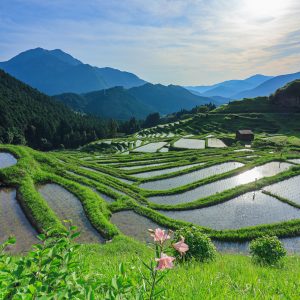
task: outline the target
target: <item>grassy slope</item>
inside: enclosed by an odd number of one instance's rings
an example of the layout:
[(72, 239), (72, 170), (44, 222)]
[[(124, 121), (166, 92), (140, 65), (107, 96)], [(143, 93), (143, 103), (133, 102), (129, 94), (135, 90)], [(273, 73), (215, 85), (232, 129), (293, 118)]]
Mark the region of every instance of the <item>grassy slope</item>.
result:
[[(290, 256), (285, 259), (285, 263), (283, 268), (261, 267), (253, 264), (248, 256), (233, 254), (219, 254), (215, 262), (207, 263), (202, 263), (194, 262), (186, 265), (178, 266), (168, 274), (163, 283), (167, 290), (165, 295), (167, 299), (259, 299), (299, 299), (300, 287), (299, 283), (300, 267), (298, 256)], [(137, 258), (150, 259), (152, 254), (146, 247), (118, 236), (112, 243), (101, 246), (87, 245), (82, 247), (81, 252), (85, 270), (91, 274), (96, 273), (103, 278), (103, 281), (110, 280), (118, 270), (118, 266), (121, 261), (125, 264), (127, 269), (133, 277), (138, 277), (138, 272), (136, 267), (142, 265)], [(132, 271), (130, 267), (135, 267)]]

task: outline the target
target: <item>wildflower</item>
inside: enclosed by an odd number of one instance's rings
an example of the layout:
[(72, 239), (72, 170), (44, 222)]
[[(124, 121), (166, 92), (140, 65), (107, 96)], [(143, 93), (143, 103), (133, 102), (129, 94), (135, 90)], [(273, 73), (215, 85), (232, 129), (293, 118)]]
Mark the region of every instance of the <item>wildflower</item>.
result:
[(174, 266), (173, 261), (176, 259), (173, 257), (167, 256), (166, 254), (162, 253), (160, 258), (158, 258), (154, 259), (158, 262), (158, 267), (157, 265), (156, 270), (172, 269)]
[(152, 236), (155, 242), (160, 242), (158, 243), (163, 244), (166, 240), (170, 239), (170, 235), (163, 230), (159, 228), (157, 228), (157, 230), (156, 228), (154, 232), (152, 229), (147, 230), (150, 232), (151, 238)]
[(186, 252), (189, 250), (189, 246), (185, 243), (184, 242), (185, 240), (183, 236), (182, 235), (180, 241), (174, 244), (173, 245), (173, 246), (180, 254), (181, 255), (183, 256), (185, 253)]

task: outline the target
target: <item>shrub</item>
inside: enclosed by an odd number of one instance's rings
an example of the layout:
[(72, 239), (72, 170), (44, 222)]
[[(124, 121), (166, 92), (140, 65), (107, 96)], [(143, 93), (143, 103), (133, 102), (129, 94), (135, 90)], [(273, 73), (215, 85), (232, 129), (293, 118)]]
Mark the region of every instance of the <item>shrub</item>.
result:
[(197, 159), (197, 156), (192, 156), (189, 160), (190, 162), (194, 162), (197, 161), (198, 157)]
[(253, 240), (250, 244), (250, 252), (254, 261), (260, 264), (267, 265), (274, 265), (278, 264), (281, 259), (286, 255), (286, 251), (283, 245), (280, 241), (276, 236), (264, 236)]
[(178, 230), (174, 232), (174, 239), (177, 241), (180, 237), (184, 235), (186, 244), (189, 246), (189, 250), (186, 254), (186, 259), (190, 259), (193, 258), (202, 262), (207, 261), (211, 261), (215, 259), (216, 255), (216, 249), (210, 238), (195, 227), (185, 227)]

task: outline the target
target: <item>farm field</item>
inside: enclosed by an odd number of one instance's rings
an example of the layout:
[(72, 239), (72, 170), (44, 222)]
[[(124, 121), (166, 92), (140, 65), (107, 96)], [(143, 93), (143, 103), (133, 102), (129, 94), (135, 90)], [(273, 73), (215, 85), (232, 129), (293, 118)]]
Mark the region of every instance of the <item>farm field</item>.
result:
[[(149, 146), (157, 152), (145, 153), (135, 152), (133, 148), (129, 156), (120, 154), (107, 154), (105, 150), (89, 152), (79, 151), (57, 151), (46, 153), (38, 152), (27, 147), (1, 145), (1, 184), (6, 187), (18, 189), (15, 199), (23, 209), (18, 212), (11, 210), (11, 214), (21, 214), (28, 223), (24, 228), (32, 227), (32, 231), (39, 231), (50, 225), (62, 228), (64, 219), (71, 219), (81, 230), (83, 234), (78, 242), (87, 243), (101, 243), (116, 236), (124, 234), (142, 241), (147, 240), (145, 236), (145, 228), (150, 225), (173, 229), (177, 229), (183, 226), (196, 226), (217, 242), (245, 242), (262, 234), (274, 234), (283, 238), (300, 235), (300, 208), (298, 179), (300, 175), (299, 155), (295, 148), (280, 150), (271, 146), (246, 148), (241, 145), (180, 151), (172, 150), (166, 153), (160, 153), (157, 145), (162, 148), (165, 143), (158, 141)], [(2, 206), (8, 193), (1, 189)], [(223, 142), (227, 139), (217, 135), (215, 139)], [(0, 236), (2, 241), (8, 233), (6, 229), (5, 235)], [(258, 136), (258, 141), (266, 138)], [(207, 139), (213, 138), (208, 134)], [(114, 144), (113, 140), (108, 144)]]
[[(131, 147), (127, 156), (122, 153), (108, 153), (107, 149), (88, 151), (83, 150), (40, 152), (24, 146), (0, 145), (0, 180), (1, 222), (0, 243), (13, 234), (17, 239), (17, 244), (7, 250), (15, 254), (26, 253), (37, 240), (36, 234), (49, 227), (60, 230), (66, 227), (65, 220), (69, 220), (82, 231), (76, 242), (80, 244), (81, 262), (90, 274), (102, 267), (103, 280), (109, 280), (115, 273), (120, 261), (129, 265), (134, 256), (149, 258), (149, 248), (144, 244), (151, 241), (148, 228), (178, 229), (193, 226), (209, 236), (219, 252), (216, 261), (207, 265), (192, 263), (187, 267), (177, 266), (181, 276), (194, 280), (189, 289), (178, 290), (177, 286), (181, 281), (176, 272), (170, 274), (171, 284), (166, 293), (172, 300), (175, 294), (188, 299), (196, 299), (202, 295), (199, 289), (208, 288), (208, 279), (219, 280), (218, 270), (222, 264), (221, 271), (232, 277), (211, 290), (212, 299), (218, 299), (217, 294), (221, 292), (226, 299), (253, 299), (255, 291), (245, 291), (242, 287), (234, 292), (226, 288), (233, 278), (257, 285), (256, 296), (264, 300), (277, 293), (273, 288), (283, 283), (274, 282), (277, 270), (265, 271), (253, 266), (249, 257), (249, 241), (263, 235), (277, 235), (290, 255), (286, 260), (283, 278), (285, 295), (295, 296), (295, 290), (286, 290), (296, 273), (289, 275), (291, 266), (300, 252), (300, 203), (299, 198), (300, 152), (296, 145), (279, 149), (276, 145), (260, 145), (266, 135), (258, 135), (250, 149), (241, 144), (228, 143), (229, 136), (213, 133), (216, 139), (227, 143), (226, 147), (207, 147), (200, 149), (177, 150), (172, 145), (179, 138), (175, 136), (165, 142), (165, 137), (155, 138), (155, 152), (140, 152)], [(229, 270), (234, 266), (236, 272), (253, 272), (259, 277), (268, 274), (262, 285), (245, 274), (237, 276)], [(170, 144), (169, 152), (161, 152), (157, 145), (162, 146), (166, 143)], [(207, 142), (211, 135), (195, 137)], [(201, 285), (196, 279), (202, 277)], [(116, 145), (114, 141), (106, 145)], [(133, 277), (138, 275), (132, 271)]]

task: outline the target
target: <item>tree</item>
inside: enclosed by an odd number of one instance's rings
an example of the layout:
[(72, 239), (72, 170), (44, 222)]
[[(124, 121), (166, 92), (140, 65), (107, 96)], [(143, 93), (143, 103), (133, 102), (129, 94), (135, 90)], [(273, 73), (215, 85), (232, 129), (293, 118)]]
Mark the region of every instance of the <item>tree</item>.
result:
[(112, 119), (110, 119), (108, 123), (108, 132), (110, 137), (115, 137), (118, 130), (118, 125), (116, 121)]
[(156, 113), (153, 113), (149, 114), (143, 124), (143, 127), (146, 128), (152, 127), (158, 125), (160, 121), (160, 115), (157, 111)]

